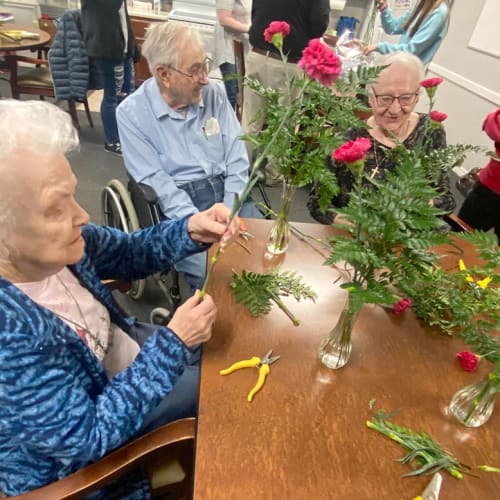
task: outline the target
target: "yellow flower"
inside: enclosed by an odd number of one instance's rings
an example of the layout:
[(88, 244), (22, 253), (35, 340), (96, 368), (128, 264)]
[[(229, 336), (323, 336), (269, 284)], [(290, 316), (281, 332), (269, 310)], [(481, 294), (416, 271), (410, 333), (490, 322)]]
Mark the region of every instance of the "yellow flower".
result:
[[(459, 263), (458, 261), (459, 266), (459, 270), (461, 271), (465, 271), (466, 269), (466, 267), (462, 259), (459, 259)], [(467, 275), (466, 278), (467, 281), (472, 283), (474, 281), (472, 277), (469, 275)]]
[[(489, 283), (492, 281), (492, 277), (487, 277), (474, 283), (474, 279), (470, 275), (466, 275), (466, 280), (470, 283), (472, 283), (483, 289), (483, 290), (487, 288)], [(461, 271), (466, 271), (466, 267), (462, 259), (459, 259), (458, 264), (460, 272)]]

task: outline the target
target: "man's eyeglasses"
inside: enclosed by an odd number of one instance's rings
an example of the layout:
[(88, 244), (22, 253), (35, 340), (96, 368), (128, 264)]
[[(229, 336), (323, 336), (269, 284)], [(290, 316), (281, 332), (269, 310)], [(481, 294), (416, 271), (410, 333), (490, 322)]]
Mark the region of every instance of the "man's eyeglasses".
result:
[(168, 66), (169, 68), (182, 75), (186, 77), (194, 79), (194, 78), (199, 79), (207, 76), (210, 72), (213, 66), (213, 61), (207, 57), (203, 63), (193, 64), (190, 69), (189, 72), (185, 72), (178, 69), (173, 66)]
[(401, 94), (400, 96), (382, 95), (377, 95), (374, 90), (373, 93), (375, 97), (377, 105), (381, 107), (390, 107), (396, 99), (398, 101), (401, 107), (405, 107), (413, 105), (419, 93), (418, 91), (414, 92), (415, 93)]

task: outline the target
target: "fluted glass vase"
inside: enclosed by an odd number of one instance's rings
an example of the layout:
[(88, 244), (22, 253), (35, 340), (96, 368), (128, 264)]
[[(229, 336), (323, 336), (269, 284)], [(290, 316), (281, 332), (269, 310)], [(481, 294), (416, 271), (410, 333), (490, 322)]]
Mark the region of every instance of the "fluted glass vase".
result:
[(289, 221), (289, 214), (296, 188), (294, 184), (285, 180), (283, 184), (280, 209), (268, 235), (267, 250), (271, 255), (278, 255), (286, 252), (288, 248), (290, 228)]
[(337, 369), (346, 365), (350, 358), (352, 347), (351, 337), (352, 329), (361, 309), (360, 305), (356, 305), (349, 294), (347, 300), (336, 324), (329, 334), (322, 339), (319, 346), (319, 357), (323, 364), (329, 368), (333, 369)]
[(450, 412), (459, 422), (468, 427), (478, 427), (484, 424), (491, 417), (494, 407), (496, 396), (500, 389), (500, 381), (495, 373), (492, 371), (485, 377), (476, 383), (466, 386), (455, 393), (451, 400), (449, 407)]

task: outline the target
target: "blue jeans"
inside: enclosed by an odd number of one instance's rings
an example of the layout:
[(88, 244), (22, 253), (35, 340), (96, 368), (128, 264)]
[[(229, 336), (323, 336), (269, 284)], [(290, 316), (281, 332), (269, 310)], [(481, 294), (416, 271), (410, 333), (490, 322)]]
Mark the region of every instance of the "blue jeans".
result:
[[(182, 418), (193, 417), (197, 415), (197, 408), (199, 388), (199, 369), (201, 349), (202, 348), (198, 347), (193, 350), (187, 366), (182, 374), (174, 385), (172, 390), (159, 404), (153, 411), (146, 416), (142, 427), (139, 434), (144, 434), (165, 424)], [(136, 322), (132, 328), (130, 335), (141, 347), (147, 339), (158, 327), (149, 324)]]
[(224, 79), (224, 83), (227, 95), (230, 102), (233, 108), (236, 109), (236, 101), (238, 89), (238, 78), (226, 79), (232, 75), (234, 76), (237, 72), (237, 67), (235, 64), (227, 63), (227, 62), (220, 65), (219, 68)]
[[(214, 203), (223, 202), (224, 194), (224, 179), (221, 175), (212, 178), (202, 179), (177, 186), (189, 195), (193, 203), (200, 212), (211, 207)], [(183, 272), (187, 282), (190, 286), (192, 291), (201, 288), (205, 279), (207, 264), (207, 252), (203, 252), (191, 256), (177, 263), (175, 267), (179, 272)], [(257, 209), (252, 201), (246, 201), (239, 212), (242, 217), (257, 218), (262, 218), (262, 214)]]
[(119, 137), (116, 118), (116, 108), (125, 97), (134, 91), (135, 85), (133, 63), (132, 58), (127, 58), (123, 60), (96, 58), (95, 61), (99, 70), (104, 93), (100, 110), (106, 144), (112, 144), (119, 143)]

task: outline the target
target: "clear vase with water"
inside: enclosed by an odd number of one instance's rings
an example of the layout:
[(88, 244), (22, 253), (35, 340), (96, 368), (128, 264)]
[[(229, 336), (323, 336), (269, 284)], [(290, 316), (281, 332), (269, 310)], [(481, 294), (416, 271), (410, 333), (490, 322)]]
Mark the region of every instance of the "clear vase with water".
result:
[(346, 303), (335, 325), (328, 335), (323, 338), (319, 346), (318, 354), (322, 363), (329, 368), (333, 369), (337, 369), (346, 365), (350, 358), (352, 347), (352, 343), (351, 339), (352, 329), (361, 309), (361, 304), (355, 304), (349, 294)]
[(491, 416), (494, 408), (496, 396), (500, 389), (500, 381), (493, 370), (485, 377), (476, 383), (466, 386), (455, 393), (451, 400), (449, 407), (449, 411), (459, 422), (468, 427), (478, 427), (484, 424)]
[(289, 214), (296, 188), (294, 184), (285, 180), (283, 183), (283, 187), (281, 197), (281, 203), (280, 210), (269, 232), (267, 244), (267, 252), (273, 255), (277, 255), (285, 253), (288, 249), (289, 237), (290, 233)]

